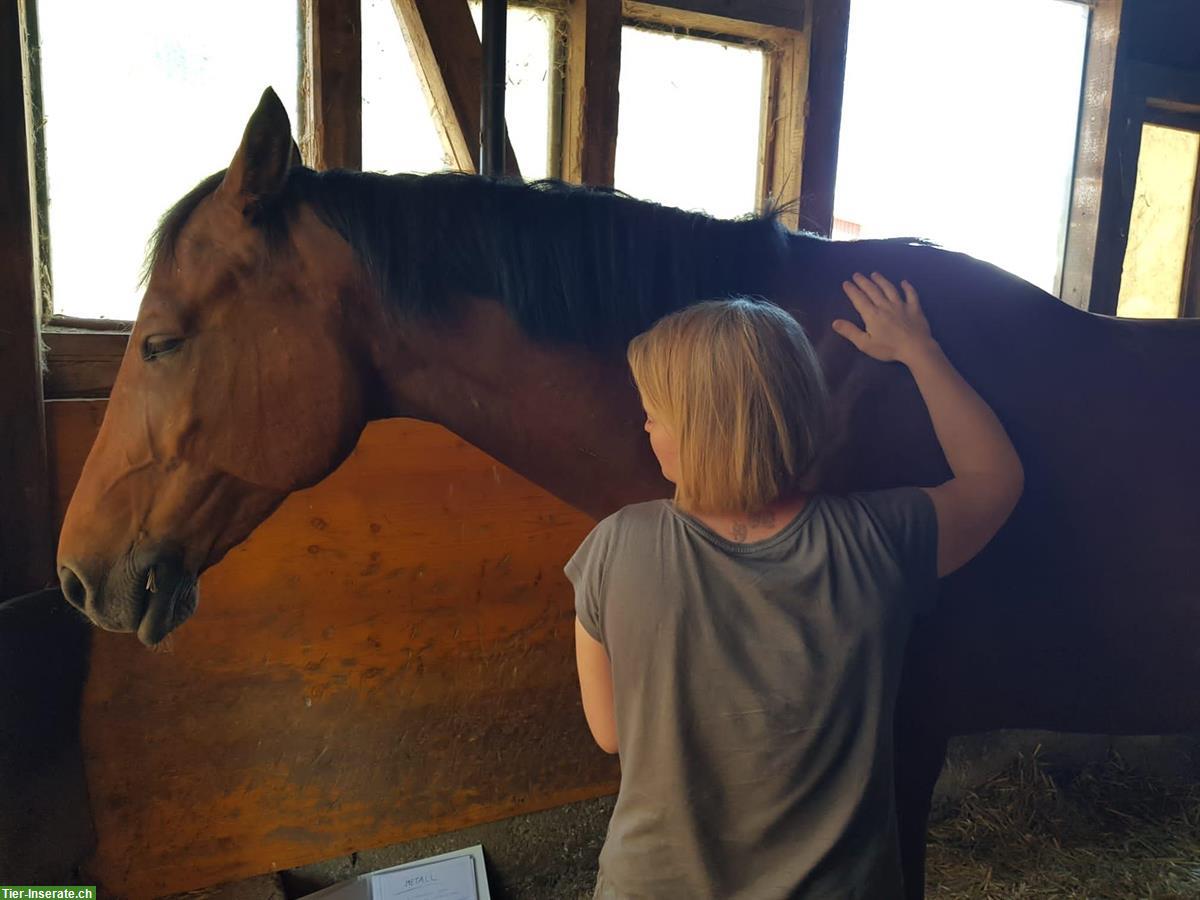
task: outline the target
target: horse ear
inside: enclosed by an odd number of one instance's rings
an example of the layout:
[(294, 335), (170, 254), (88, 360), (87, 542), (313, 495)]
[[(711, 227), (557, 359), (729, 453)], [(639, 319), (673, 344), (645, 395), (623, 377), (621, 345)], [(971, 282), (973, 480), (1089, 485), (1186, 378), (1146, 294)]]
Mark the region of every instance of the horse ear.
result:
[(300, 156), (292, 136), (288, 115), (281, 101), (272, 88), (268, 86), (247, 125), (241, 143), (225, 175), (220, 191), (242, 209), (260, 199), (274, 195), (282, 189), (289, 169)]

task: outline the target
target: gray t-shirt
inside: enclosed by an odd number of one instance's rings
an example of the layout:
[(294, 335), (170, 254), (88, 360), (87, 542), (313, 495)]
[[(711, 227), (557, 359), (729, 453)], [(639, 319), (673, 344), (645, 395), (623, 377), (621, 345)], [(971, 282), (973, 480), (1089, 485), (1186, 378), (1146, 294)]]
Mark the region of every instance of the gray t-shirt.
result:
[(661, 500), (626, 507), (598, 524), (564, 568), (576, 590), (576, 611), (585, 629), (605, 646), (611, 662), (623, 781), (600, 859), (601, 880), (613, 898), (760, 900), (795, 897), (882, 900), (901, 896), (892, 771), (893, 708), (911, 619), (931, 609), (936, 593), (936, 517), (930, 497), (917, 487), (844, 496), (813, 496), (794, 521), (765, 541), (736, 544)]

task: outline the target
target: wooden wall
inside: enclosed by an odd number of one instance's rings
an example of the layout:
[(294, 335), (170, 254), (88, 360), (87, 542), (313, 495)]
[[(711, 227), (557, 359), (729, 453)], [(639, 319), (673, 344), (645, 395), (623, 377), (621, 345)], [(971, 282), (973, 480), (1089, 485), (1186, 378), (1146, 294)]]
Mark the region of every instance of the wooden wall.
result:
[[(399, 420), (372, 424), (352, 457), (319, 487), (294, 495), (247, 541), (202, 579), (199, 612), (158, 651), (144, 649), (133, 635), (97, 633), (84, 701), (82, 742), (99, 845), (88, 869), (103, 891), (136, 898), (181, 891), (611, 792), (616, 788), (616, 760), (597, 750), (587, 733), (574, 678), (571, 592), (560, 568), (591, 524), (584, 517), (439, 427)], [(104, 412), (100, 399), (48, 402), (49, 447), (59, 518)]]

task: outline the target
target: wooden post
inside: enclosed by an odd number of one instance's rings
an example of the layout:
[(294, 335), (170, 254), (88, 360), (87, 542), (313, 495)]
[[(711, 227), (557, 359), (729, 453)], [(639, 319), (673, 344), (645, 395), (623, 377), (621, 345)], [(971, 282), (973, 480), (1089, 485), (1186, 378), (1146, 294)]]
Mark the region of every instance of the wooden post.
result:
[(1061, 299), (1074, 306), (1085, 309), (1089, 308), (1098, 236), (1099, 217), (1105, 161), (1110, 131), (1118, 41), (1120, 30), (1122, 0), (1099, 0), (1091, 10), (1076, 148), (1076, 160), (1059, 292)]
[[(456, 168), (466, 172), (479, 172), (480, 99), (482, 80), (482, 48), (466, 0), (392, 0), (405, 28), (423, 86), (434, 113), (435, 123)], [(517, 159), (506, 134), (506, 159), (505, 174), (516, 177), (520, 175)]]
[(568, 9), (569, 22), (563, 130), (563, 179), (575, 183), (612, 187), (614, 180), (618, 122), (622, 13), (620, 0), (572, 0)]
[(307, 164), (317, 169), (341, 168), (359, 170), (362, 164), (362, 69), (361, 10), (359, 0), (303, 0), (302, 15), (305, 78), (301, 78), (301, 149)]
[(800, 197), (799, 228), (827, 236), (832, 233), (834, 199), (848, 40), (850, 0), (811, 0), (810, 37), (807, 102), (808, 112), (804, 133), (804, 145)]
[(30, 179), (32, 126), (28, 104), (28, 72), (25, 48), (25, 0), (5, 0), (0, 6), (0, 237), (0, 598), (27, 592), (53, 581), (53, 550), (49, 524), (49, 497), (41, 373), (38, 289), (38, 245)]

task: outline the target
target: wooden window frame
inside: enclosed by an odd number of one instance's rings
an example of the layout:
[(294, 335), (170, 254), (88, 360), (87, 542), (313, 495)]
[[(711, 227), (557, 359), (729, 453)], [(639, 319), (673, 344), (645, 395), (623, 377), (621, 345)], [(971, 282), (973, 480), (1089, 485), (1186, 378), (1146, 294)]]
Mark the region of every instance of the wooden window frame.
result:
[[(775, 205), (783, 206), (782, 221), (790, 227), (800, 227), (801, 175), (805, 142), (805, 96), (809, 70), (809, 29), (798, 29), (681, 8), (683, 3), (668, 5), (631, 0), (623, 0), (623, 26), (670, 32), (723, 43), (757, 48), (764, 52), (756, 190), (756, 211), (761, 212)], [(706, 7), (724, 7), (732, 4), (706, 3)], [(801, 7), (797, 21), (803, 22), (805, 13)]]

